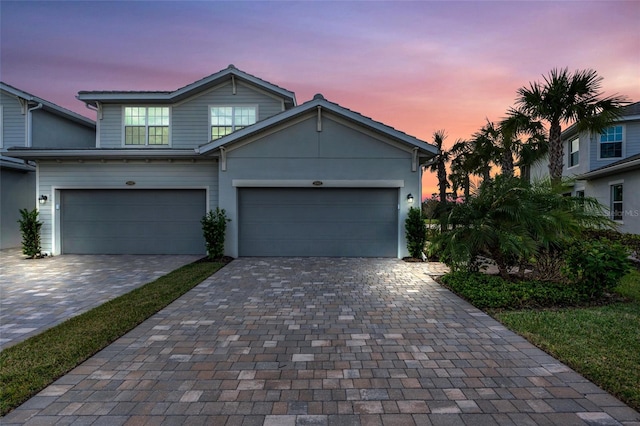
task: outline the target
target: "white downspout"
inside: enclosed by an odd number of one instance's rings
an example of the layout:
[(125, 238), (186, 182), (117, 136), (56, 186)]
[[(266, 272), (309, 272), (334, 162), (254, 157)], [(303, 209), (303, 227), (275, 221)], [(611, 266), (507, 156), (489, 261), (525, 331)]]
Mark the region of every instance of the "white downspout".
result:
[(32, 147), (32, 111), (34, 111), (43, 108), (43, 105), (44, 104), (40, 103), (36, 106), (28, 109), (27, 112), (27, 147)]

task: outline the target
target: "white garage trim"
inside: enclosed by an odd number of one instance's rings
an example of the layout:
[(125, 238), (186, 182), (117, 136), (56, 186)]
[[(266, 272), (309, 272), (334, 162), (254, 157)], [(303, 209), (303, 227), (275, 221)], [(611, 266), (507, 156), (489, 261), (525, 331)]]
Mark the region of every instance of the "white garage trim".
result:
[(241, 179), (232, 179), (232, 186), (235, 187), (289, 187), (293, 188), (300, 187), (315, 187), (319, 186), (323, 187), (340, 188), (404, 188), (404, 180), (324, 180), (320, 179), (316, 180), (263, 180)]

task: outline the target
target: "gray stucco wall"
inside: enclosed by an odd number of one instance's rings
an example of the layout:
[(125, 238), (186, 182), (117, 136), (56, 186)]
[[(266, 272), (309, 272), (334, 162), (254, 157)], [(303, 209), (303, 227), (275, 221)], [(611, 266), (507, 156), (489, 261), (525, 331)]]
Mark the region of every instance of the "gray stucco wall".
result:
[[(102, 162), (98, 161), (87, 161), (80, 163), (76, 161), (40, 161), (38, 165), (39, 181), (38, 194), (46, 195), (49, 199), (47, 203), (39, 206), (40, 217), (44, 224), (42, 228), (42, 241), (43, 251), (54, 254), (60, 253), (60, 213), (57, 209), (59, 205), (60, 190), (69, 189), (163, 189), (178, 188), (204, 189), (208, 190), (207, 209), (214, 209), (218, 204), (218, 180), (216, 159), (192, 161), (188, 160), (152, 160), (148, 162), (141, 160), (115, 160)], [(135, 185), (126, 185), (127, 181), (135, 182)]]
[(89, 148), (95, 146), (95, 129), (80, 124), (69, 120), (45, 110), (40, 109), (32, 112), (32, 147), (43, 148)]
[(14, 170), (6, 168), (0, 168), (0, 249), (19, 247), (21, 246), (21, 235), (17, 221), (21, 218), (19, 210), (23, 208), (31, 210), (35, 207), (35, 172), (30, 172)]
[(334, 120), (331, 115), (323, 113), (322, 132), (316, 131), (316, 114), (245, 145), (228, 149), (227, 171), (220, 171), (220, 207), (225, 209), (232, 220), (228, 227), (226, 252), (233, 257), (238, 255), (237, 239), (238, 235), (237, 187), (233, 180), (257, 180), (268, 186), (281, 186), (307, 184), (310, 188), (313, 181), (323, 181), (325, 186), (336, 185), (355, 187), (394, 185), (399, 188), (398, 247), (398, 257), (407, 256), (404, 224), (409, 206), (405, 197), (411, 192), (419, 201), (420, 187), (420, 171), (412, 172), (411, 162), (412, 156), (408, 148), (403, 149), (385, 142), (382, 137), (364, 133), (343, 123)]

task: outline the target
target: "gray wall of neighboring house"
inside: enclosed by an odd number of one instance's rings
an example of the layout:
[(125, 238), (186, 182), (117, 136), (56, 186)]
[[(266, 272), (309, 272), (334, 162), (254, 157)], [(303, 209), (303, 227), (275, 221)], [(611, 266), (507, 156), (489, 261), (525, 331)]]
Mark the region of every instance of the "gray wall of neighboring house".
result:
[[(247, 85), (237, 82), (236, 87), (236, 95), (233, 94), (231, 83), (226, 83), (211, 90), (203, 92), (186, 100), (173, 105), (167, 104), (162, 106), (171, 106), (170, 130), (171, 148), (184, 149), (195, 148), (210, 141), (209, 114), (209, 106), (218, 105), (226, 106), (245, 105), (250, 106), (254, 105), (258, 107), (258, 122), (283, 111), (283, 104), (281, 100)], [(100, 136), (100, 148), (123, 148), (123, 104), (104, 104), (102, 118), (99, 122)], [(143, 102), (135, 105), (146, 106)]]
[(367, 134), (343, 122), (334, 121), (334, 116), (329, 113), (322, 113), (322, 131), (317, 132), (317, 114), (290, 121), (285, 127), (270, 133), (253, 142), (229, 147), (227, 151), (227, 171), (220, 171), (220, 207), (225, 209), (232, 220), (228, 226), (227, 253), (232, 256), (238, 256), (238, 214), (237, 207), (238, 181), (234, 187), (234, 180), (257, 180), (275, 186), (287, 186), (286, 181), (309, 181), (323, 181), (326, 188), (332, 184), (327, 181), (353, 182), (353, 187), (365, 187), (368, 181), (402, 182), (402, 186), (398, 185), (398, 204), (400, 208), (398, 216), (398, 257), (406, 256), (406, 241), (404, 235), (404, 222), (409, 207), (406, 202), (406, 196), (411, 192), (419, 201), (420, 187), (420, 171), (412, 172), (412, 159), (411, 148), (393, 146), (372, 133)]
[(16, 146), (26, 147), (26, 115), (22, 114), (20, 104), (16, 97), (4, 92), (0, 91), (0, 103), (2, 111), (2, 133), (0, 141), (0, 146), (5, 149), (9, 147)]
[(95, 129), (70, 120), (42, 109), (32, 111), (32, 147), (37, 148), (89, 148), (95, 146)]
[(21, 235), (17, 221), (21, 218), (19, 210), (23, 208), (31, 210), (35, 207), (35, 172), (31, 172), (11, 169), (2, 167), (0, 170), (0, 249), (19, 247), (21, 246)]
[(637, 170), (587, 181), (584, 186), (586, 195), (595, 198), (604, 206), (609, 210), (611, 203), (611, 185), (619, 183), (623, 183), (623, 219), (619, 224), (619, 231), (625, 233), (631, 233), (640, 234), (640, 197), (638, 197), (638, 188), (640, 188), (640, 172)]
[[(39, 193), (50, 198), (46, 205), (39, 205), (41, 219), (44, 223), (42, 230), (42, 241), (43, 251), (55, 254), (60, 253), (60, 211), (56, 209), (60, 204), (60, 191), (66, 189), (181, 189), (204, 189), (208, 190), (207, 209), (214, 209), (218, 204), (218, 181), (216, 160), (174, 160), (170, 162), (166, 160), (151, 160), (147, 162), (143, 160), (109, 160), (104, 162), (96, 161), (66, 161), (61, 162), (41, 160), (39, 164)], [(128, 186), (127, 182), (136, 182)]]

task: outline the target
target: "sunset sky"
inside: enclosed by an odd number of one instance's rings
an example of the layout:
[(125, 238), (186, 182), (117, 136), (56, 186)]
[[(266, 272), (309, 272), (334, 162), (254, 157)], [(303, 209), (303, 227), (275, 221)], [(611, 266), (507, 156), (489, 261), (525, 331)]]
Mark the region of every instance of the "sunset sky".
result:
[[(593, 68), (604, 78), (603, 87), (606, 94), (621, 94), (633, 101), (640, 101), (640, 1), (439, 1), (376, 1), (270, 1), (250, 2), (228, 1), (112, 1), (16, 2), (0, 1), (0, 80), (95, 120), (95, 114), (74, 98), (80, 90), (173, 90), (232, 65), (296, 93), (298, 105), (321, 93), (331, 101), (429, 142), (435, 130), (446, 129), (448, 146), (460, 138), (468, 138), (488, 120), (499, 120), (513, 103), (518, 88), (540, 79), (554, 67), (567, 67), (571, 70)], [(426, 175), (423, 196), (436, 192), (434, 175)]]

